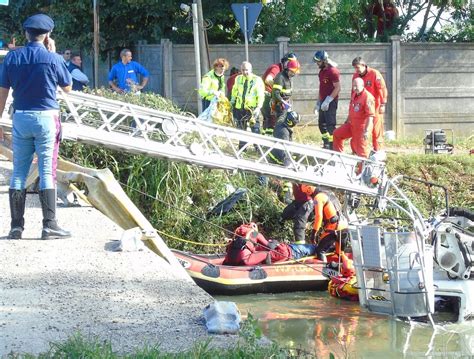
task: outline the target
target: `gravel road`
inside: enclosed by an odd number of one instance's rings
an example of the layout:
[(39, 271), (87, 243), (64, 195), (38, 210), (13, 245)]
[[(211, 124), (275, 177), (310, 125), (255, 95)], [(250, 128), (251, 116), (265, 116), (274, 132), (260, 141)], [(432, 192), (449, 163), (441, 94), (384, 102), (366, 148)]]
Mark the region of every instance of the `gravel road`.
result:
[[(111, 341), (114, 349), (119, 352), (126, 353), (145, 343), (152, 344), (159, 343), (164, 351), (179, 351), (191, 347), (195, 342), (208, 338), (202, 317), (202, 309), (214, 300), (197, 286), (179, 277), (164, 259), (146, 249), (140, 252), (114, 252), (109, 250), (112, 242), (120, 238), (122, 230), (109, 219), (93, 208), (84, 206), (80, 207), (58, 208), (57, 215), (59, 224), (73, 233), (73, 237), (69, 239), (43, 241), (39, 239), (41, 231), (41, 208), (37, 194), (28, 194), (25, 221), (24, 240), (6, 240), (10, 222), (8, 195), (8, 185), (12, 164), (0, 155), (0, 357), (12, 352), (37, 354), (48, 350), (50, 342), (63, 340), (78, 331), (85, 335)], [(237, 337), (213, 336), (213, 345), (224, 346), (235, 341)]]

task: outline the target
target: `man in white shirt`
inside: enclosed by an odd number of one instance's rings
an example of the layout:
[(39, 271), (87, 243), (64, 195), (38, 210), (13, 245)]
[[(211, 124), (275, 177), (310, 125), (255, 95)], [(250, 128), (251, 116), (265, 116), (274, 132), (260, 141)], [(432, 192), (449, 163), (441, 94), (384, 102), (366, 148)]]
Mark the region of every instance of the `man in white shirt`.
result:
[(71, 74), (73, 81), (72, 89), (76, 91), (82, 91), (84, 88), (89, 82), (88, 76), (83, 73), (81, 68), (82, 64), (82, 60), (80, 55), (76, 54), (74, 54), (71, 58), (71, 63), (69, 67), (68, 68)]

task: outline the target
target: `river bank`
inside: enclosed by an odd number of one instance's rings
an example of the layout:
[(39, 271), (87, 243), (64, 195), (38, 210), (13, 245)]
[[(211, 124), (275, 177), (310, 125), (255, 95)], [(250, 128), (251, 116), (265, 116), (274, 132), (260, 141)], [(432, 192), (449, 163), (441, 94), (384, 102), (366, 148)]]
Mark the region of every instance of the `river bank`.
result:
[(139, 252), (114, 252), (110, 250), (112, 241), (120, 239), (122, 230), (106, 217), (92, 207), (59, 207), (57, 213), (59, 224), (74, 233), (71, 239), (40, 241), (42, 213), (37, 194), (28, 194), (26, 206), (24, 240), (6, 240), (10, 224), (8, 186), (12, 164), (0, 156), (0, 264), (0, 357), (13, 353), (38, 354), (49, 350), (49, 343), (62, 341), (78, 332), (89, 337), (109, 341), (116, 352), (127, 353), (144, 344), (155, 345), (159, 344), (162, 351), (176, 352), (189, 349), (197, 342), (201, 342), (211, 338), (213, 346), (227, 347), (235, 343), (237, 336), (208, 336), (202, 317), (202, 309), (214, 299), (191, 282), (174, 272), (166, 261), (147, 249)]

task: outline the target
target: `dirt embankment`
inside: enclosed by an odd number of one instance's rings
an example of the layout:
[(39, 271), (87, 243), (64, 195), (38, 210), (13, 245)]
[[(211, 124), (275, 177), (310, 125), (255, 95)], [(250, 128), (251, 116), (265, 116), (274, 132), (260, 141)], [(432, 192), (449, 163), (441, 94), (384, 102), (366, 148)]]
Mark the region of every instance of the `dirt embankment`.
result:
[[(122, 230), (98, 211), (90, 207), (58, 208), (57, 214), (60, 225), (73, 232), (73, 237), (69, 239), (44, 241), (40, 240), (42, 214), (38, 194), (28, 194), (25, 221), (24, 239), (16, 241), (6, 239), (10, 224), (8, 193), (8, 183), (11, 173), (11, 163), (0, 156), (0, 357), (14, 351), (35, 354), (49, 350), (49, 342), (62, 340), (78, 331), (85, 335), (96, 336), (103, 340), (110, 340), (115, 350), (127, 353), (144, 343), (153, 344), (160, 343), (163, 350), (177, 351), (191, 347), (194, 342), (208, 338), (202, 319), (202, 310), (213, 299), (198, 287), (176, 274), (165, 260), (146, 249), (140, 252), (113, 252), (109, 250), (111, 241), (121, 238)], [(229, 344), (229, 338), (214, 337), (213, 344), (224, 345)]]

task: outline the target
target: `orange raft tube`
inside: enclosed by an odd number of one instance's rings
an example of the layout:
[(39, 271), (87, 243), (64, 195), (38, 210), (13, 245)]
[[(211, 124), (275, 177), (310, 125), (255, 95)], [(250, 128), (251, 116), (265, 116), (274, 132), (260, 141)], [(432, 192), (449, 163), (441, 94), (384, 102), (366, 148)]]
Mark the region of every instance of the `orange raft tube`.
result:
[(177, 250), (172, 250), (178, 260), (197, 284), (207, 292), (211, 294), (238, 295), (256, 293), (276, 293), (302, 291), (323, 290), (327, 289), (328, 279), (322, 275), (322, 269), (327, 264), (314, 257), (303, 258), (297, 261), (292, 260), (269, 265), (263, 264), (255, 266), (231, 266), (222, 264), (225, 255), (203, 255), (190, 253)]

